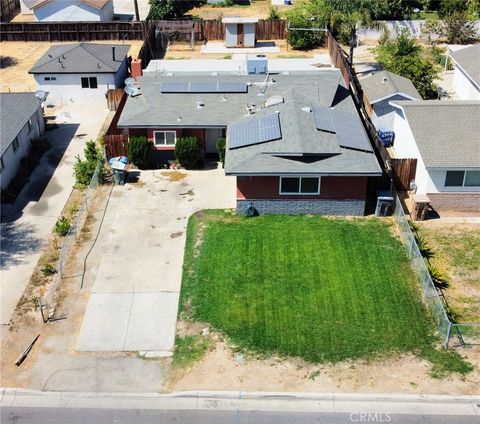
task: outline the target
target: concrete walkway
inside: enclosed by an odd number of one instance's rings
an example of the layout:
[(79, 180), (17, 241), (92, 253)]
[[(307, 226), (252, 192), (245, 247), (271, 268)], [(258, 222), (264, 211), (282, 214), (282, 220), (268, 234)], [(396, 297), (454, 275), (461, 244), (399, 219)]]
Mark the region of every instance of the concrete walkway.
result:
[(147, 352), (149, 356), (170, 356), (173, 351), (188, 217), (194, 212), (202, 209), (235, 207), (235, 178), (224, 176), (223, 168), (200, 171), (181, 171), (186, 177), (178, 181), (170, 181), (171, 171), (142, 171), (139, 183), (116, 186), (112, 194), (99, 238), (92, 255), (101, 255), (101, 261), (92, 291), (77, 344), (77, 351), (134, 351)]
[(85, 142), (96, 137), (108, 113), (107, 109), (90, 107), (87, 109), (76, 106), (66, 106), (57, 112), (56, 122), (60, 124), (58, 128), (47, 132), (46, 135), (52, 147), (44, 156), (13, 205), (2, 205), (2, 215), (1, 232), (2, 240), (0, 280), (0, 299), (1, 325), (7, 325), (38, 261), (45, 243), (48, 239), (56, 221), (62, 210), (70, 194), (74, 184), (73, 167), (76, 155), (83, 153)]

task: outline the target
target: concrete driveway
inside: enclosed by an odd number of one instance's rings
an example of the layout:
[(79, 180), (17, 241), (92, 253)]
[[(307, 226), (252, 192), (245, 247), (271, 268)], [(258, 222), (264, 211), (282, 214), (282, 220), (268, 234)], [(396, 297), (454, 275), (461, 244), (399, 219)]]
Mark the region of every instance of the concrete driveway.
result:
[(66, 106), (56, 112), (58, 128), (47, 132), (46, 135), (52, 147), (43, 157), (13, 205), (2, 205), (1, 238), (2, 236), (0, 277), (1, 285), (0, 308), (2, 326), (7, 325), (38, 261), (44, 244), (50, 235), (55, 223), (67, 200), (74, 184), (73, 167), (76, 155), (82, 155), (86, 140), (96, 138), (108, 113), (104, 107), (91, 107), (87, 109), (77, 106)]
[(168, 356), (173, 353), (186, 231), (189, 216), (196, 211), (204, 209), (235, 207), (235, 179), (224, 175), (223, 168), (199, 171), (181, 171), (186, 177), (175, 182), (170, 179), (171, 171), (142, 171), (139, 183), (116, 186), (112, 194), (97, 245), (92, 253), (102, 257), (77, 344), (77, 351), (134, 351), (147, 352), (153, 356)]

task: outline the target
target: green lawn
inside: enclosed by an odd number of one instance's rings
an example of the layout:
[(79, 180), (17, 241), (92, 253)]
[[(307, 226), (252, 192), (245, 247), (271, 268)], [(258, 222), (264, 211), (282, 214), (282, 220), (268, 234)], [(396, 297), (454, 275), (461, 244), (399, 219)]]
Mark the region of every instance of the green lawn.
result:
[(190, 218), (187, 238), (182, 289), (182, 314), (192, 319), (208, 322), (226, 334), (232, 342), (243, 348), (260, 353), (298, 356), (310, 361), (337, 361), (349, 358), (368, 358), (374, 355), (396, 352), (418, 352), (433, 344), (433, 326), (425, 310), (402, 243), (392, 235), (389, 223), (375, 219), (333, 219), (305, 216), (263, 216), (249, 219), (217, 211), (204, 211)]

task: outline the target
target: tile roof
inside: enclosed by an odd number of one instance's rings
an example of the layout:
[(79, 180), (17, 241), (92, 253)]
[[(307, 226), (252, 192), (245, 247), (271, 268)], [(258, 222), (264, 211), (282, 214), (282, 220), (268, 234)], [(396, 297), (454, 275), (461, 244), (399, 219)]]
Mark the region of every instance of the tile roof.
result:
[[(98, 9), (102, 9), (112, 0), (79, 0), (80, 2), (88, 5)], [(51, 1), (52, 0), (38, 0), (37, 2), (32, 5), (30, 9), (35, 9), (42, 6), (47, 3)], [(61, 2), (65, 4), (65, 6), (69, 5), (70, 2), (63, 0)]]
[(0, 93), (0, 134), (1, 156), (5, 152), (33, 114), (37, 111), (41, 104), (40, 100), (36, 97), (34, 93)]
[(422, 98), (411, 81), (407, 78), (401, 76), (387, 71), (381, 71), (370, 76), (360, 79), (360, 83), (370, 103), (372, 104), (378, 101), (400, 93), (404, 94), (413, 99), (421, 100)]
[[(116, 44), (76, 43), (78, 44), (59, 45), (55, 45), (49, 48), (45, 54), (39, 59), (29, 71), (32, 74), (42, 74), (91, 73), (112, 73), (117, 72), (128, 53), (130, 45)], [(113, 55), (113, 50), (115, 47), (115, 61)]]
[[(170, 77), (160, 73), (148, 73), (139, 79), (142, 94), (136, 97), (129, 97), (117, 126), (127, 128), (204, 127), (228, 127), (232, 123), (279, 111), (282, 139), (227, 151), (225, 169), (227, 174), (325, 173), (332, 174), (380, 174), (380, 169), (374, 154), (339, 147), (336, 136), (316, 129), (313, 114), (304, 109), (317, 105), (337, 108), (344, 111), (355, 113), (360, 120), (348, 91), (341, 83), (341, 76), (338, 70), (325, 70), (313, 72), (292, 72), (288, 75), (271, 75), (263, 95), (265, 75), (248, 75), (222, 74), (218, 76), (204, 75), (176, 75)], [(161, 93), (160, 86), (163, 81), (186, 82), (206, 82), (210, 81), (245, 82), (249, 84), (248, 93)], [(267, 99), (276, 95), (283, 97), (284, 103), (266, 108), (261, 108)], [(247, 105), (259, 110), (253, 115), (248, 114)], [(197, 102), (205, 105), (198, 108)]]
[(480, 167), (480, 101), (398, 101), (394, 103), (402, 107), (426, 167), (468, 167)]
[(461, 49), (454, 51), (450, 51), (450, 55), (457, 65), (461, 67), (475, 83), (480, 88), (480, 44), (475, 44), (471, 46)]

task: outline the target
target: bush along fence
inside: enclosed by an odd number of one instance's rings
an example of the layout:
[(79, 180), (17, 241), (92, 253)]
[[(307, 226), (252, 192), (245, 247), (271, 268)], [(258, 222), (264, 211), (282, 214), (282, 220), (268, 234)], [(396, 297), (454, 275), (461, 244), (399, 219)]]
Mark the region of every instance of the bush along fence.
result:
[(408, 257), (411, 259), (414, 272), (420, 284), (425, 302), (435, 321), (437, 330), (443, 340), (444, 348), (448, 348), (452, 341), (457, 340), (456, 344), (480, 344), (480, 323), (456, 323), (450, 318), (443, 301), (431, 277), (429, 270), (412, 231), (410, 225), (409, 220), (397, 195), (396, 200), (394, 216), (397, 225), (400, 231), (401, 240), (405, 246)]
[[(83, 241), (82, 231), (88, 223), (90, 215), (93, 211), (101, 210), (101, 205), (97, 205), (95, 200), (97, 196), (102, 179), (104, 170), (104, 162), (98, 163), (88, 186), (83, 197), (82, 203), (75, 215), (73, 223), (66, 223), (68, 230), (63, 236), (60, 248), (60, 253), (55, 278), (53, 282), (40, 300), (40, 308), (42, 315), (43, 321), (47, 322), (55, 319), (56, 295), (64, 279), (79, 276), (73, 266), (72, 259), (75, 248), (80, 248), (85, 242), (89, 242), (88, 238)], [(68, 269), (71, 265), (73, 269)]]

